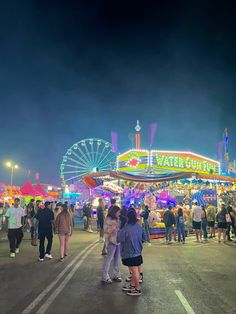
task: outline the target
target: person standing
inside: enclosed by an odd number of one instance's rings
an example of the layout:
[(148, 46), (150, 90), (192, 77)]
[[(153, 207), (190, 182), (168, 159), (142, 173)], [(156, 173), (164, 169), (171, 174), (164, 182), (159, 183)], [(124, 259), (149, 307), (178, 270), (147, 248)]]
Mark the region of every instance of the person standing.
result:
[(223, 232), (223, 239), (224, 243), (226, 242), (226, 238), (227, 224), (226, 217), (227, 211), (224, 203), (222, 203), (221, 206), (221, 210), (216, 214), (216, 218), (218, 230), (218, 241), (220, 244), (221, 240), (221, 235)]
[(197, 202), (196, 200), (193, 204), (195, 205), (192, 208), (192, 218), (193, 228), (195, 232), (196, 237), (196, 241), (199, 242), (200, 242), (201, 223), (201, 220), (202, 210), (200, 206), (199, 207)]
[(118, 235), (117, 240), (121, 245), (121, 253), (122, 261), (123, 265), (128, 266), (131, 276), (130, 284), (122, 288), (123, 291), (127, 292), (127, 295), (134, 296), (140, 296), (141, 294), (140, 283), (143, 279), (143, 274), (141, 270), (141, 266), (143, 263), (142, 252), (142, 248), (143, 248), (142, 244), (145, 240), (145, 233), (142, 227), (138, 224), (137, 220), (137, 216), (135, 211), (132, 207), (127, 213), (127, 224), (119, 231)]
[(97, 226), (99, 231), (100, 237), (100, 243), (103, 243), (104, 231), (104, 206), (102, 198), (100, 198), (98, 199), (97, 216)]
[(227, 237), (228, 241), (232, 241), (230, 234), (231, 228), (231, 226), (234, 233), (234, 236), (236, 236), (235, 221), (235, 217), (233, 209), (233, 207), (232, 207), (230, 202), (229, 202), (227, 207), (226, 209), (227, 213), (226, 217), (227, 223), (228, 224), (227, 227)]
[(20, 207), (20, 199), (15, 197), (14, 202), (14, 206), (8, 208), (5, 214), (5, 222), (8, 227), (8, 236), (10, 248), (10, 258), (14, 258), (16, 253), (19, 253), (19, 247), (24, 235), (23, 234), (22, 226), (23, 220), (24, 215), (25, 217), (25, 213), (24, 208)]
[[(43, 262), (45, 257), (51, 259), (53, 258), (51, 254), (52, 243), (53, 239), (53, 230), (54, 218), (54, 214), (52, 210), (52, 206), (51, 202), (47, 201), (45, 203), (45, 207), (40, 209), (37, 213), (36, 216), (38, 228), (39, 242), (40, 240), (39, 251), (39, 257), (38, 262)], [(45, 251), (45, 238), (47, 238), (47, 242), (46, 253)]]
[(147, 240), (149, 246), (151, 245), (150, 242), (150, 240), (149, 225), (148, 220), (150, 211), (148, 205), (145, 205), (144, 210), (141, 212), (140, 217), (144, 218), (143, 219), (143, 225), (146, 236), (146, 240)]
[(126, 223), (127, 221), (127, 209), (125, 205), (123, 205), (121, 209), (120, 215), (119, 220), (120, 218), (120, 229), (122, 229)]
[(185, 218), (183, 212), (182, 204), (179, 205), (177, 214), (176, 218), (176, 221), (178, 237), (178, 243), (180, 243), (182, 241), (183, 244), (185, 244)]
[(62, 210), (57, 216), (55, 223), (55, 233), (58, 234), (60, 243), (60, 261), (62, 262), (67, 255), (68, 255), (69, 241), (69, 240), (72, 235), (73, 226), (72, 221), (71, 213), (69, 212), (68, 208), (69, 207), (65, 204), (62, 205)]
[[(104, 233), (106, 249), (107, 249), (107, 253), (106, 257), (104, 261), (102, 272), (102, 282), (110, 284), (113, 281), (121, 282), (122, 280), (120, 274), (119, 268), (120, 246), (117, 241), (117, 235), (120, 227), (119, 218), (120, 213), (120, 209), (119, 207), (114, 205), (109, 211), (107, 217), (105, 218), (104, 225)], [(113, 267), (114, 275), (113, 279), (111, 279), (109, 274), (110, 266), (113, 259), (114, 261), (114, 265)]]
[(163, 219), (165, 225), (166, 241), (167, 244), (171, 244), (172, 238), (172, 230), (173, 224), (174, 226), (176, 222), (175, 217), (172, 211), (172, 207), (173, 206), (169, 205), (167, 210), (166, 210), (164, 214)]
[(215, 221), (216, 211), (216, 207), (212, 205), (211, 204), (209, 201), (207, 208), (206, 207), (207, 218), (207, 222), (208, 226), (210, 229), (210, 234), (209, 238), (213, 238), (214, 237), (215, 239)]
[(203, 235), (204, 240), (205, 242), (208, 241), (207, 223), (207, 214), (204, 206), (202, 204), (201, 209), (202, 209), (201, 216), (201, 228)]

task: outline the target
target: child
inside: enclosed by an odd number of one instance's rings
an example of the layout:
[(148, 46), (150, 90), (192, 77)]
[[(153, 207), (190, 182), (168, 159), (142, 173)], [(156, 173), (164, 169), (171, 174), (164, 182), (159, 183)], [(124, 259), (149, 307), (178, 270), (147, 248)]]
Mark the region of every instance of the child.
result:
[(143, 229), (137, 222), (137, 217), (136, 213), (134, 209), (130, 209), (127, 213), (127, 224), (122, 228), (118, 234), (117, 240), (121, 245), (121, 253), (122, 261), (123, 265), (128, 266), (129, 270), (132, 275), (131, 281), (129, 285), (122, 288), (122, 290), (127, 292), (127, 295), (133, 296), (137, 296), (141, 295), (140, 282), (140, 275), (141, 265), (143, 264), (142, 251), (142, 244), (145, 240), (145, 234)]

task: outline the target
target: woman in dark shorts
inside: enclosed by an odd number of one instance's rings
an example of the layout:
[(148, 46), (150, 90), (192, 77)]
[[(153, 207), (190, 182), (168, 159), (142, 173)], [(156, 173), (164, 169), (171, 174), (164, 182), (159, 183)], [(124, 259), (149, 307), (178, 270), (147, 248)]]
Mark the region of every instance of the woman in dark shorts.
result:
[(140, 282), (140, 270), (143, 263), (142, 252), (142, 244), (145, 240), (145, 234), (142, 227), (137, 223), (137, 218), (136, 213), (134, 209), (130, 209), (127, 213), (127, 222), (125, 226), (119, 231), (117, 240), (121, 245), (121, 253), (122, 261), (123, 265), (129, 267), (129, 270), (132, 275), (131, 281), (129, 285), (122, 288), (123, 291), (127, 292), (127, 295), (136, 296), (141, 295)]
[(223, 232), (223, 242), (227, 241), (226, 240), (226, 234), (227, 226), (226, 215), (227, 213), (226, 208), (224, 203), (222, 203), (221, 206), (221, 210), (217, 213), (216, 218), (218, 230), (218, 241), (220, 244), (221, 240), (221, 235)]

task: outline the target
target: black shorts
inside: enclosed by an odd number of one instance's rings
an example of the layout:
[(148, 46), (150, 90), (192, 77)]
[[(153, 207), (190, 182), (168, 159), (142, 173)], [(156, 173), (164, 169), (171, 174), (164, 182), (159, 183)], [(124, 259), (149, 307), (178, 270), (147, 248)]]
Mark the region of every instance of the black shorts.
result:
[(192, 226), (193, 224), (193, 229), (196, 230), (201, 230), (201, 222), (199, 222), (193, 221)]
[(123, 259), (122, 260), (123, 265), (130, 267), (135, 266), (141, 266), (139, 265), (143, 264), (143, 259), (141, 255), (136, 257), (131, 258)]
[(228, 222), (219, 222), (217, 226), (219, 229), (227, 229), (228, 224), (226, 223)]
[(208, 221), (208, 227), (214, 227), (215, 225), (215, 221)]

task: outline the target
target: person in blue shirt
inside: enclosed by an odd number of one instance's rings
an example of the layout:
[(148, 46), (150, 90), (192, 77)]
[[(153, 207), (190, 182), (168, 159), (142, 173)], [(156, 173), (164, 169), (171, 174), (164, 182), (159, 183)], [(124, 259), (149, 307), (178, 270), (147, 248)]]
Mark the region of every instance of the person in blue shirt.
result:
[(146, 239), (145, 238), (145, 233), (143, 229), (137, 222), (137, 217), (136, 213), (134, 209), (130, 209), (127, 213), (127, 222), (125, 226), (120, 230), (117, 237), (117, 241), (121, 244), (121, 253), (122, 261), (123, 265), (128, 266), (131, 274), (132, 272), (132, 278), (129, 286), (121, 288), (128, 293), (126, 295), (137, 296), (141, 295), (140, 282), (140, 270), (143, 263), (142, 253), (143, 243)]

